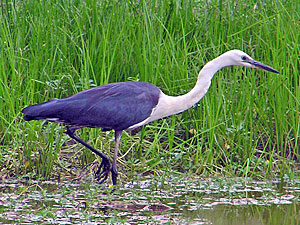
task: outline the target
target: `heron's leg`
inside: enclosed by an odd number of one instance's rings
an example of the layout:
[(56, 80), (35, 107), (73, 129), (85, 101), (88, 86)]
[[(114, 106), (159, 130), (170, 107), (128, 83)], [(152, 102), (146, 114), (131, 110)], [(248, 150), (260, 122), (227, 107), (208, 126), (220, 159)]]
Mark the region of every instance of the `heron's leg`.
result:
[(111, 169), (110, 161), (108, 156), (92, 147), (92, 146), (85, 142), (74, 134), (74, 133), (76, 129), (74, 129), (71, 127), (67, 127), (67, 131), (66, 134), (67, 134), (72, 138), (83, 145), (84, 146), (91, 150), (92, 152), (96, 154), (102, 158), (102, 161), (96, 173), (96, 177), (99, 182), (99, 183), (103, 183), (106, 180)]
[(115, 149), (113, 161), (111, 170), (112, 176), (112, 181), (113, 185), (116, 185), (117, 181), (117, 175), (118, 171), (117, 170), (117, 164), (116, 166), (117, 160), (119, 147), (122, 134), (122, 130), (120, 131), (115, 131)]

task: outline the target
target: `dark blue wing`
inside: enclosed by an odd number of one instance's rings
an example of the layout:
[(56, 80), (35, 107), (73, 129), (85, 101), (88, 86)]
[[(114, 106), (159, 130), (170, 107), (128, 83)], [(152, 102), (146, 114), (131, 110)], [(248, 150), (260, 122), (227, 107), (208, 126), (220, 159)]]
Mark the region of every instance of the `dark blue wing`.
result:
[(79, 93), (64, 99), (54, 99), (48, 102), (36, 105), (30, 106), (22, 110), (25, 120), (52, 119), (67, 124), (79, 126), (95, 127), (99, 127), (106, 129), (123, 130), (148, 118), (159, 101), (160, 89), (152, 84), (144, 82), (120, 82), (99, 86)]

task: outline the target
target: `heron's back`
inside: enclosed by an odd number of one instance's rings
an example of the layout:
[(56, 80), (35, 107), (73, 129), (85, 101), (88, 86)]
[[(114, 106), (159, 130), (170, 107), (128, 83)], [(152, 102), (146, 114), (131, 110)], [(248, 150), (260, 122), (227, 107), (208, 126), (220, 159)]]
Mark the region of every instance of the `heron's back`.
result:
[(154, 85), (146, 82), (122, 82), (118, 83), (113, 83), (96, 87), (91, 89), (86, 90), (64, 99), (54, 99), (40, 104), (28, 106), (22, 110), (25, 120), (48, 120), (81, 127), (100, 127), (107, 130), (112, 129), (119, 130), (123, 130), (148, 118), (157, 104), (161, 93), (160, 89)]

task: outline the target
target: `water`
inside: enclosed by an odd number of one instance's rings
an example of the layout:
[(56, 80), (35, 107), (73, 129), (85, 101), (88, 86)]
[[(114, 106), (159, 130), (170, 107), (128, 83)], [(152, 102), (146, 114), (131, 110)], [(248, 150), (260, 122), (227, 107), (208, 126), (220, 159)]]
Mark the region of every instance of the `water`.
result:
[(224, 225), (259, 224), (300, 224), (300, 205), (299, 201), (300, 191), (300, 181), (289, 182), (269, 181), (258, 181), (239, 179), (203, 179), (171, 178), (163, 181), (150, 177), (133, 182), (123, 184), (114, 191), (106, 185), (97, 185), (93, 181), (81, 183), (70, 180), (61, 183), (53, 182), (43, 182), (7, 180), (3, 180), (0, 185), (0, 224), (110, 224), (114, 223), (129, 224), (220, 224)]

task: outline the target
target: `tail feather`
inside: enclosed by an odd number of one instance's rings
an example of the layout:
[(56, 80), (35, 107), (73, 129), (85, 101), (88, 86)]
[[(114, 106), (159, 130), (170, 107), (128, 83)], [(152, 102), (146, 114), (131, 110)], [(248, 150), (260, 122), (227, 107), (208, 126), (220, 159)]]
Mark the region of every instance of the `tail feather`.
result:
[(53, 99), (49, 101), (39, 104), (29, 106), (23, 109), (22, 112), (24, 114), (23, 118), (25, 121), (36, 120), (54, 119), (57, 117), (57, 113), (59, 110), (59, 104), (57, 104), (59, 100), (57, 99)]

